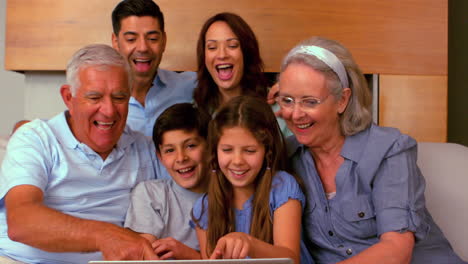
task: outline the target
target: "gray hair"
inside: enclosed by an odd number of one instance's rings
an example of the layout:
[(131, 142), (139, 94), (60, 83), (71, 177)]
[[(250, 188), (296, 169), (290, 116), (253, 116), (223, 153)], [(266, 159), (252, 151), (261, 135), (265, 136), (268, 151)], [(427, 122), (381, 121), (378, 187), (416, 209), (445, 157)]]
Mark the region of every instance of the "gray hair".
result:
[(67, 83), (71, 86), (71, 90), (72, 96), (75, 96), (78, 88), (80, 87), (79, 71), (89, 66), (115, 66), (122, 67), (125, 71), (127, 73), (130, 92), (132, 89), (132, 77), (128, 63), (126, 61), (116, 50), (109, 46), (104, 44), (92, 44), (84, 47), (75, 52), (70, 60), (67, 65), (66, 72), (66, 77)]
[(345, 136), (353, 135), (369, 127), (372, 122), (372, 109), (371, 111), (372, 97), (364, 76), (348, 50), (338, 42), (320, 37), (313, 37), (301, 42), (289, 52), (283, 60), (281, 67), (281, 73), (285, 71), (287, 67), (291, 64), (297, 63), (305, 65), (325, 75), (327, 87), (335, 99), (341, 98), (344, 87), (337, 74), (332, 68), (315, 56), (298, 51), (298, 47), (305, 46), (316, 46), (327, 50), (335, 55), (342, 63), (346, 71), (349, 82), (349, 87), (351, 90), (351, 97), (345, 111), (341, 114), (339, 119), (341, 131)]

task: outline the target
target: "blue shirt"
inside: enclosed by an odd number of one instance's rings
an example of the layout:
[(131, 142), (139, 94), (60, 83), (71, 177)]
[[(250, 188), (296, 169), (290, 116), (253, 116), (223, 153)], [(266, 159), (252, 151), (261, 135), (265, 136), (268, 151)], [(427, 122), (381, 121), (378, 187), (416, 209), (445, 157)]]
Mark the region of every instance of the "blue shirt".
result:
[(61, 113), (48, 121), (36, 120), (26, 124), (16, 131), (8, 143), (6, 155), (2, 165), (0, 176), (0, 254), (27, 263), (86, 263), (90, 260), (97, 260), (102, 259), (101, 253), (50, 253), (10, 240), (7, 235), (6, 211), (4, 201), (6, 193), (13, 187), (24, 184), (33, 185), (41, 189), (44, 194), (44, 205), (74, 217), (103, 221), (122, 226), (129, 203), (131, 190), (137, 183), (153, 178), (160, 173), (161, 168), (155, 156), (154, 146), (145, 136), (126, 127), (116, 146), (105, 160), (86, 145), (77, 141), (67, 123), (65, 114)]
[(129, 105), (129, 111), (127, 119), (127, 124), (132, 130), (139, 131), (149, 137), (152, 137), (153, 128), (156, 120), (163, 111), (174, 104), (181, 103), (192, 102), (193, 95), (193, 91), (196, 85), (197, 79), (195, 72), (186, 72), (178, 73), (162, 69), (158, 69), (158, 71), (151, 88), (149, 89), (145, 98), (145, 106), (143, 106), (133, 97), (130, 98)]
[(344, 160), (335, 177), (336, 187), (336, 196), (328, 201), (312, 157), (307, 147), (298, 143), (294, 137), (288, 138), (288, 146), (297, 173), (303, 178), (307, 192), (307, 203), (303, 219), (303, 226), (310, 252), (317, 263), (335, 263), (356, 255), (379, 241), (379, 236), (390, 231), (400, 232), (409, 231), (414, 233), (416, 241), (412, 257), (412, 264), (433, 263), (464, 263), (454, 252), (426, 208), (424, 195), (425, 181), (416, 163), (417, 157), (417, 144), (415, 140), (393, 128), (373, 126), (352, 136), (346, 137), (341, 153)]
[[(275, 211), (290, 199), (300, 200), (302, 207), (304, 209), (305, 197), (301, 189), (295, 179), (289, 174), (283, 171), (280, 171), (273, 177), (269, 204), (272, 217)], [(241, 232), (250, 234), (250, 229), (252, 214), (252, 203), (253, 195), (244, 204), (242, 210), (234, 209), (235, 215), (236, 232)], [(193, 209), (193, 216), (199, 220), (198, 224), (201, 228), (206, 230), (208, 227), (208, 214), (207, 210), (202, 210), (202, 208), (208, 208), (208, 202), (207, 195), (204, 195), (195, 202)], [(301, 263), (306, 264), (313, 263), (313, 262), (304, 244), (301, 242)], [(193, 228), (197, 225), (191, 220), (190, 224)]]

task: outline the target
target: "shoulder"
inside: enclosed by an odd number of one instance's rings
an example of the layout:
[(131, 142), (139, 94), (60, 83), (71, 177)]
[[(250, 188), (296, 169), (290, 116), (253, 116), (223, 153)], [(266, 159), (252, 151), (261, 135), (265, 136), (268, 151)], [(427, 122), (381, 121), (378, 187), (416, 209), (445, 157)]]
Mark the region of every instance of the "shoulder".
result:
[[(59, 143), (60, 142), (65, 145), (70, 145), (77, 141), (72, 135), (65, 118), (64, 113), (61, 113), (49, 120), (35, 119), (19, 127), (9, 140), (7, 148), (9, 149), (13, 149), (17, 147), (27, 147), (33, 145), (43, 145), (48, 148)], [(46, 148), (41, 149), (45, 150)]]
[(305, 196), (300, 186), (294, 177), (290, 174), (284, 171), (278, 171), (274, 176), (272, 181), (272, 185), (270, 195), (270, 203), (271, 209), (275, 210), (290, 199), (294, 199), (300, 201), (304, 208), (305, 202)]
[(147, 180), (139, 183), (134, 187), (132, 191), (132, 195), (138, 195), (136, 196), (143, 195), (149, 196), (155, 198), (155, 200), (159, 200), (171, 189), (170, 184), (171, 179), (156, 179), (152, 180)]
[(376, 160), (380, 160), (385, 158), (410, 149), (415, 148), (417, 144), (415, 140), (409, 136), (400, 132), (398, 129), (390, 127), (383, 127), (372, 124), (370, 127), (356, 134), (346, 138), (342, 151), (342, 155), (346, 158), (356, 161), (360, 161), (362, 158)]

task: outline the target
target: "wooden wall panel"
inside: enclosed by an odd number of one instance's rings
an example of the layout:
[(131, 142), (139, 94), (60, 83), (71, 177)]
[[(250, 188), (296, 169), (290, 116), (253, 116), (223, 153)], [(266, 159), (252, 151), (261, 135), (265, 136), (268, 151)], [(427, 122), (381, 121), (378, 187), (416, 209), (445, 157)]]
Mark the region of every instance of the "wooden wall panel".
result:
[[(350, 48), (357, 61), (366, 73), (438, 75), (447, 75), (447, 13), (448, 5), (446, 0), (402, 0), (386, 1), (364, 0), (267, 0), (263, 1), (253, 0), (224, 1), (214, 0), (157, 0), (165, 15), (169, 42), (162, 62), (161, 67), (173, 70), (195, 70), (195, 45), (201, 25), (209, 16), (222, 11), (230, 11), (240, 14), (253, 28), (259, 39), (267, 71), (278, 71), (281, 59), (288, 50), (299, 41), (315, 34), (338, 40)], [(70, 0), (7, 0), (7, 17), (5, 67), (9, 70), (63, 70), (67, 60), (74, 51), (88, 43), (110, 43), (111, 28), (110, 15), (118, 0), (92, 1)]]
[(380, 75), (379, 80), (379, 125), (386, 126), (397, 127), (403, 132), (412, 136), (418, 141), (437, 142), (446, 142), (447, 134), (447, 76), (410, 76)]

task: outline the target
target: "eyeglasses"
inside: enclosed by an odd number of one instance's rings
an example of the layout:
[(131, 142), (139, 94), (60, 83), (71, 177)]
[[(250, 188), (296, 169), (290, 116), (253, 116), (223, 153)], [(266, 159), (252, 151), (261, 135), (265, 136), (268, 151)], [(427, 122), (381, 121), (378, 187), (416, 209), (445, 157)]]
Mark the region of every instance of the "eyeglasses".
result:
[(282, 108), (291, 110), (292, 109), (293, 109), (296, 102), (298, 103), (301, 110), (305, 111), (314, 109), (328, 98), (330, 94), (327, 95), (327, 96), (321, 99), (316, 97), (308, 96), (310, 97), (304, 97), (300, 99), (296, 99), (292, 97), (288, 96), (284, 96), (280, 95), (276, 97), (276, 101)]

